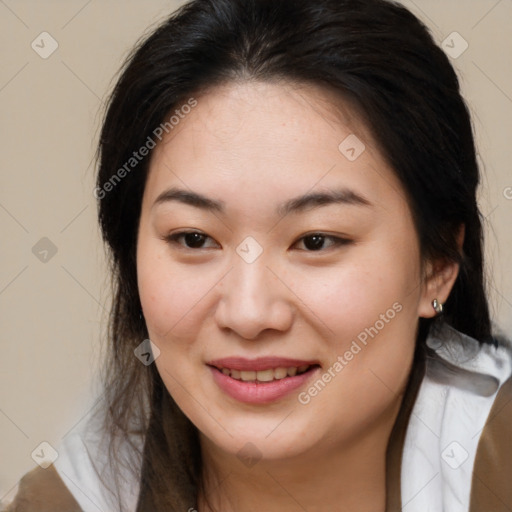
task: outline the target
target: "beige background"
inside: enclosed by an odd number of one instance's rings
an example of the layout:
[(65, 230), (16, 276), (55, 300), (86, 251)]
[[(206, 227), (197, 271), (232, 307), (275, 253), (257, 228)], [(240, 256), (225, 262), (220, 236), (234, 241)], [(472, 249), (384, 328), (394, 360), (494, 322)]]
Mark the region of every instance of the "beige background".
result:
[[(44, 1), (0, 0), (0, 32), (2, 64), (0, 68), (1, 151), (0, 202), (1, 250), (0, 283), (0, 500), (12, 497), (18, 478), (35, 465), (30, 455), (43, 440), (54, 445), (79, 422), (93, 402), (95, 377), (108, 301), (108, 288), (102, 247), (96, 223), (92, 160), (101, 116), (101, 106), (120, 63), (137, 39), (182, 2), (164, 0), (139, 1), (101, 0)], [(406, 0), (402, 2), (427, 23), (439, 44), (455, 30), (470, 44), (467, 50), (453, 62), (459, 72), (466, 97), (473, 113), (480, 157), (486, 171), (481, 196), (482, 208), (488, 222), (487, 247), (492, 305), (496, 321), (512, 335), (512, 232), (510, 228), (512, 208), (512, 39), (512, 0)], [(30, 46), (42, 31), (50, 33), (60, 46), (48, 59), (42, 59)], [(51, 240), (58, 252), (43, 263), (31, 250), (43, 236)]]

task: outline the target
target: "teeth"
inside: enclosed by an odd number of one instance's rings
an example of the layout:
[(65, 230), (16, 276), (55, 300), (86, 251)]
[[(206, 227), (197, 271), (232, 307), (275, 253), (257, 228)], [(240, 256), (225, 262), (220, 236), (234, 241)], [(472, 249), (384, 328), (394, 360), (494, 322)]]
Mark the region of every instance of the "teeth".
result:
[(254, 371), (242, 371), (240, 372), (241, 376), (241, 380), (244, 381), (251, 381), (256, 379), (256, 372)]
[(309, 369), (310, 365), (303, 365), (299, 367), (280, 367), (273, 369), (269, 369), (257, 371), (243, 371), (225, 368), (220, 369), (223, 374), (231, 377), (237, 380), (241, 380), (245, 382), (253, 381), (262, 382), (269, 382), (273, 380), (280, 380), (287, 377), (291, 377), (303, 373)]
[(274, 371), (274, 378), (278, 380), (282, 379), (287, 376), (287, 369), (285, 368), (276, 368)]
[(274, 372), (271, 368), (267, 370), (259, 371), (256, 372), (256, 380), (263, 382), (268, 382), (273, 380), (274, 378)]

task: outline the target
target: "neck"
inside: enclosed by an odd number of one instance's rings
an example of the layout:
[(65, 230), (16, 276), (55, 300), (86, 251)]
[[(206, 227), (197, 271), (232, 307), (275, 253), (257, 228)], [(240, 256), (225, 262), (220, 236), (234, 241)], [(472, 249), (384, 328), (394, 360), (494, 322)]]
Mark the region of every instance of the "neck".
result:
[(203, 452), (205, 493), (199, 496), (199, 512), (247, 512), (257, 510), (288, 512), (323, 512), (356, 510), (360, 512), (384, 512), (386, 507), (386, 451), (390, 434), (400, 406), (400, 400), (374, 425), (341, 444), (335, 445), (325, 443), (324, 448), (316, 447), (308, 452), (290, 458), (277, 460), (260, 460), (250, 468), (243, 466), (235, 455), (224, 452), (204, 439), (201, 443)]

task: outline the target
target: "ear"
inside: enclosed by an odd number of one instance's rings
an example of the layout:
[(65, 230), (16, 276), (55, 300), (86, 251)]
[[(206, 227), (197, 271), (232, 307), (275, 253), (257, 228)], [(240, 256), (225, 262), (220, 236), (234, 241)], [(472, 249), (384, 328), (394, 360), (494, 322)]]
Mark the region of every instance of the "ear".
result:
[[(420, 301), (418, 305), (418, 317), (431, 318), (437, 315), (432, 305), (432, 300), (437, 299), (440, 303), (444, 304), (448, 298), (459, 272), (459, 264), (455, 262), (440, 259), (428, 262), (426, 266)], [(457, 238), (457, 245), (461, 253), (465, 234), (465, 226), (461, 224)]]

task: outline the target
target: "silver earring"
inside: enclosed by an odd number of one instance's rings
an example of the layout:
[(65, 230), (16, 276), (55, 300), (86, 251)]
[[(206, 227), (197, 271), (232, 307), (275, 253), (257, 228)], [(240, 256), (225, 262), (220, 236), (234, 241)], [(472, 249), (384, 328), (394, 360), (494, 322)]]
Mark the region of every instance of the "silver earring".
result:
[(443, 311), (443, 304), (436, 299), (433, 299), (432, 304), (433, 309), (434, 309), (437, 314), (441, 314)]

